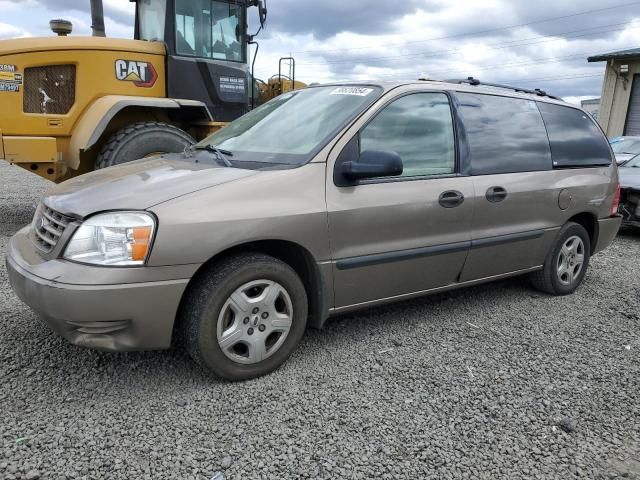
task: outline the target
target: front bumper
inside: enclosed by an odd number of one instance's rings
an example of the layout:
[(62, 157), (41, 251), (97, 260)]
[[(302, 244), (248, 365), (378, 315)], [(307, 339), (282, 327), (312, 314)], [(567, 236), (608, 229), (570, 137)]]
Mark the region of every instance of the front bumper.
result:
[[(33, 273), (47, 267), (47, 263), (56, 263), (50, 271), (59, 273), (66, 263), (76, 276), (79, 268), (85, 270), (84, 279), (103, 279), (119, 269), (78, 265), (60, 260), (29, 264), (28, 255), (23, 254), (26, 249), (36, 249), (24, 242), (29, 242), (26, 228), (12, 238), (8, 246), (6, 262), (12, 288), (23, 302), (48, 322), (53, 330), (73, 344), (94, 349), (119, 351), (166, 349), (170, 346), (173, 328), (178, 306), (189, 279), (176, 279), (129, 283), (101, 284), (71, 284), (58, 281), (60, 274), (47, 279)], [(123, 272), (115, 272), (122, 277)]]

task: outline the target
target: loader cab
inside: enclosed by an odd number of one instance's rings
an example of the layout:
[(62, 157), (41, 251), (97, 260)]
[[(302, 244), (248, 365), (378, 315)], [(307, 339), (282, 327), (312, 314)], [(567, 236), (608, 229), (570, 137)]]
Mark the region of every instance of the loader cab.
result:
[(243, 0), (137, 0), (135, 35), (136, 40), (165, 42), (167, 49), (167, 97), (201, 101), (207, 106), (214, 120), (224, 122), (234, 120), (249, 110), (250, 78), (247, 57), (248, 44), (247, 27), (247, 8), (255, 2)]

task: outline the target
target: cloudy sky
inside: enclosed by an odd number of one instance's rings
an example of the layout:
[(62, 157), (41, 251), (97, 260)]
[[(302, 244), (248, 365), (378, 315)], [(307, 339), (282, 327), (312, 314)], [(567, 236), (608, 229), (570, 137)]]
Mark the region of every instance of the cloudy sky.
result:
[[(571, 101), (600, 96), (604, 63), (588, 64), (586, 58), (590, 55), (640, 46), (640, 1), (603, 0), (402, 0), (268, 0), (269, 16), (267, 28), (260, 36), (260, 53), (256, 62), (257, 76), (265, 78), (277, 72), (278, 57), (291, 54), (297, 59), (297, 78), (307, 82), (322, 82), (346, 79), (412, 79), (422, 76), (439, 79), (473, 76), (484, 80), (544, 89)], [(57, 17), (69, 19), (74, 23), (74, 34), (85, 35), (90, 33), (89, 0), (0, 0), (0, 38), (49, 35), (48, 20)], [(127, 0), (104, 0), (107, 35), (121, 37), (133, 37), (133, 5)], [(252, 9), (250, 19), (255, 21), (256, 11)]]

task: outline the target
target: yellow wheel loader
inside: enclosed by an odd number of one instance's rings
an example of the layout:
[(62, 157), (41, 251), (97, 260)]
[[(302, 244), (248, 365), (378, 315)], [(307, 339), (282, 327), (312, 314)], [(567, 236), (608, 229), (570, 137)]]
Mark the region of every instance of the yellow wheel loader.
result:
[(91, 0), (93, 37), (71, 36), (71, 23), (61, 20), (51, 20), (51, 29), (59, 35), (46, 38), (25, 38), (0, 41), (0, 157), (55, 182), (87, 172), (159, 153), (179, 151), (247, 112), (258, 100), (260, 90), (265, 98), (303, 84), (284, 81), (278, 86), (260, 87), (250, 71), (248, 57), (250, 44), (255, 44), (254, 35), (248, 34), (247, 13), (251, 7), (257, 7), (261, 30), (265, 23), (267, 12), (262, 0), (136, 0), (135, 40), (105, 38), (101, 0)]

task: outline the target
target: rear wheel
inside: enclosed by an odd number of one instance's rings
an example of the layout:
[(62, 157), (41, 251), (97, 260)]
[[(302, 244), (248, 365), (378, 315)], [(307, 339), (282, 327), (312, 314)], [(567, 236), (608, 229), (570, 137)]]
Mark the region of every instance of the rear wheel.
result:
[(589, 235), (583, 226), (573, 222), (569, 222), (563, 226), (558, 235), (556, 242), (546, 258), (543, 269), (532, 273), (530, 277), (534, 287), (542, 291), (555, 295), (565, 295), (573, 293), (583, 281), (589, 264), (591, 248)]
[(125, 163), (157, 154), (166, 153), (181, 152), (196, 141), (187, 133), (173, 125), (157, 122), (138, 122), (121, 129), (111, 136), (101, 149), (95, 164), (96, 169), (104, 168)]
[(264, 375), (278, 368), (294, 351), (301, 339), (305, 330), (307, 318), (307, 297), (303, 284), (294, 270), (286, 264), (272, 257), (258, 253), (229, 257), (198, 279), (187, 292), (180, 320), (187, 348), (194, 360), (211, 370), (220, 377), (231, 380), (244, 380)]

